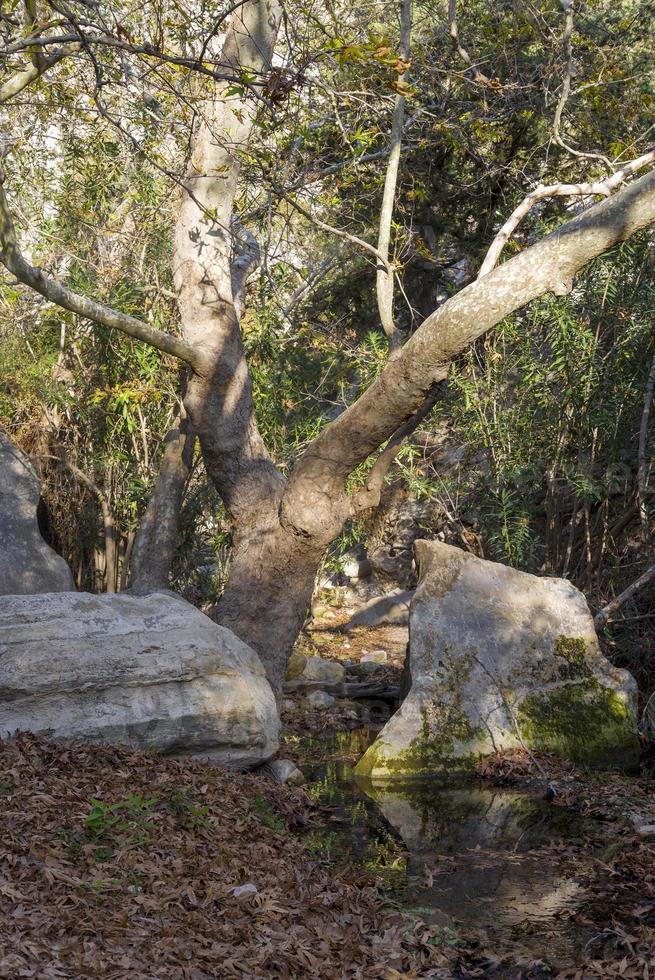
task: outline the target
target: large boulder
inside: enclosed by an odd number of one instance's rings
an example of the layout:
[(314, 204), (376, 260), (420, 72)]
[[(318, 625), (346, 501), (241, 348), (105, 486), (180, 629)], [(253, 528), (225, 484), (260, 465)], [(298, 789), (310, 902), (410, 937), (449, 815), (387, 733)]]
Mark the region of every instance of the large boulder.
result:
[(38, 528), (37, 511), (40, 495), (40, 485), (38, 477), (28, 459), (10, 441), (4, 433), (0, 430), (0, 595), (13, 595), (72, 591), (75, 587), (71, 573), (65, 561), (52, 550), (42, 538)]
[(273, 756), (278, 746), (279, 723), (275, 699), (258, 656), (230, 631), (217, 625), (182, 599), (166, 592), (144, 596), (59, 593), (35, 596), (0, 596), (0, 737), (23, 730), (93, 741), (118, 742), (166, 753), (207, 753), (232, 769), (256, 766)]
[(633, 768), (638, 762), (636, 683), (629, 673), (615, 668), (602, 656), (586, 599), (571, 583), (563, 579), (534, 577), (500, 564), (485, 561), (440, 542), (417, 541), (415, 550), (421, 578), (411, 605), (409, 659), (411, 687), (407, 698), (360, 761), (355, 773), (375, 781), (431, 776), (470, 768), (483, 754), (514, 747), (545, 750), (579, 763), (602, 768)]

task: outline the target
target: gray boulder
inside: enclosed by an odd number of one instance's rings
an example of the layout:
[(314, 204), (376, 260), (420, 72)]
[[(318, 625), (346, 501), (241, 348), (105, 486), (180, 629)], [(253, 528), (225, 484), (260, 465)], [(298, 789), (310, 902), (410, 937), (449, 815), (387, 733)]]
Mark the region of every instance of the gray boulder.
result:
[(324, 690), (315, 690), (308, 694), (306, 700), (310, 707), (320, 710), (324, 710), (333, 706), (336, 702), (335, 698)]
[(345, 676), (345, 668), (341, 663), (319, 657), (307, 657), (298, 653), (293, 653), (289, 660), (284, 685), (284, 692), (292, 692), (302, 690), (327, 690), (333, 693), (341, 693)]
[(376, 596), (365, 603), (351, 618), (344, 626), (345, 631), (361, 627), (371, 628), (386, 625), (407, 625), (409, 618), (409, 607), (414, 591), (397, 589), (382, 596)]
[(71, 573), (65, 561), (52, 550), (42, 538), (38, 528), (37, 511), (40, 495), (40, 482), (27, 457), (0, 430), (0, 595), (10, 595), (73, 591), (75, 587)]
[(84, 593), (60, 593), (35, 596), (0, 596), (0, 737), (23, 730), (93, 741), (117, 742), (166, 753), (206, 753), (230, 768), (247, 768), (267, 761), (278, 748), (279, 723), (275, 699), (258, 656), (230, 631), (217, 625), (181, 598), (156, 593), (137, 597), (124, 594), (96, 596)]
[(411, 605), (409, 665), (412, 684), (407, 698), (360, 761), (355, 772), (374, 781), (420, 777), (469, 768), (484, 754), (517, 746), (551, 752), (578, 763), (604, 768), (633, 768), (638, 761), (636, 681), (625, 671), (613, 667), (602, 655), (585, 597), (564, 579), (534, 577), (500, 564), (485, 561), (440, 542), (418, 541), (415, 550), (420, 573), (419, 585)]

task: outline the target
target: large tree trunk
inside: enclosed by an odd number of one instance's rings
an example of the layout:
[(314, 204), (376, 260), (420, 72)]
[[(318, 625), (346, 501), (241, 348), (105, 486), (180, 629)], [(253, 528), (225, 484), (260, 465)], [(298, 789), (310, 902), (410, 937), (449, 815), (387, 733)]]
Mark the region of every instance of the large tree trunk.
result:
[(325, 552), (323, 542), (299, 538), (279, 524), (262, 535), (249, 537), (236, 542), (228, 583), (213, 616), (217, 622), (233, 631), (259, 653), (274, 691), (280, 692), (288, 658), (305, 620), (310, 603), (318, 568)]
[[(220, 86), (193, 138), (191, 161), (175, 230), (173, 269), (184, 339), (203, 356), (203, 369), (195, 372), (188, 385), (184, 403), (200, 443), (207, 474), (217, 488), (242, 543), (253, 542), (276, 527), (284, 479), (274, 465), (260, 435), (255, 418), (251, 381), (239, 325), (245, 278), (257, 255), (256, 245), (233, 216), (242, 152), (249, 145), (258, 103), (252, 93), (230, 94), (228, 83)], [(220, 58), (225, 68), (248, 72), (259, 84), (269, 69), (282, 11), (276, 0), (252, 0), (236, 10)]]
[[(17, 279), (61, 307), (147, 343), (185, 362), (193, 372), (185, 400), (191, 423), (199, 438), (207, 472), (223, 499), (236, 531), (233, 573), (217, 611), (218, 617), (259, 650), (274, 683), (279, 684), (286, 655), (303, 620), (319, 560), (354, 508), (376, 505), (380, 487), (376, 461), (360, 500), (351, 501), (344, 490), (351, 472), (390, 440), (391, 450), (438, 381), (446, 378), (451, 361), (483, 333), (547, 291), (561, 296), (570, 290), (574, 276), (598, 255), (655, 222), (655, 170), (635, 181), (474, 282), (439, 307), (423, 323), (358, 400), (317, 435), (297, 463), (287, 483), (275, 467), (258, 430), (253, 407), (252, 388), (239, 327), (243, 275), (239, 280), (234, 212), (241, 153), (250, 143), (258, 103), (247, 81), (236, 95), (227, 82), (218, 85), (192, 141), (191, 161), (176, 228), (173, 269), (180, 310), (183, 339), (81, 295), (28, 262), (20, 249), (0, 171), (0, 260)], [(247, 0), (235, 8), (220, 60), (233, 79), (253, 78), (259, 86), (268, 73), (281, 15), (278, 0)], [(389, 446), (378, 457), (386, 462)]]

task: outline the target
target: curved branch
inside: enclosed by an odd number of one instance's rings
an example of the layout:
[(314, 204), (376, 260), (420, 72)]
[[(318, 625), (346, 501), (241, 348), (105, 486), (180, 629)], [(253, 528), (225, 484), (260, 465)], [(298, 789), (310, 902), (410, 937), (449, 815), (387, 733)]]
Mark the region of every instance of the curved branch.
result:
[(573, 0), (562, 0), (562, 5), (565, 12), (565, 24), (563, 38), (563, 45), (567, 61), (564, 78), (553, 122), (553, 138), (555, 142), (573, 156), (584, 159), (596, 159), (601, 161), (608, 169), (612, 168), (611, 161), (601, 153), (579, 151), (567, 144), (561, 135), (560, 131), (562, 115), (571, 91), (571, 82), (574, 70), (573, 46), (572, 37), (574, 24), (573, 19)]
[(655, 151), (651, 151), (628, 163), (610, 177), (603, 181), (574, 184), (564, 184), (540, 185), (527, 195), (515, 209), (500, 229), (493, 241), (478, 274), (478, 279), (489, 273), (495, 266), (505, 245), (520, 223), (538, 201), (551, 197), (592, 196), (596, 195), (607, 196), (625, 181), (629, 176), (655, 162)]
[(284, 520), (306, 533), (322, 533), (321, 518), (316, 507), (318, 527), (314, 528), (314, 515), (307, 503), (313, 494), (319, 500), (340, 495), (349, 474), (396, 431), (421, 405), (434, 382), (446, 378), (452, 359), (486, 331), (533, 300), (549, 292), (561, 295), (571, 290), (574, 276), (596, 257), (655, 221), (655, 170), (624, 187), (617, 194), (597, 204), (480, 279), (468, 285), (429, 316), (361, 397), (315, 438), (297, 464), (289, 482), (283, 502)]
[(41, 76), (50, 68), (77, 49), (76, 44), (70, 47), (55, 52), (47, 58), (43, 58), (26, 69), (15, 74), (0, 86), (0, 105), (14, 97), (30, 84)]
[(387, 265), (386, 259), (379, 249), (359, 237), (325, 222), (313, 215), (303, 206), (296, 201), (279, 186), (273, 183), (272, 190), (277, 196), (289, 203), (291, 207), (312, 223), (317, 227), (346, 241), (366, 251), (374, 256), (380, 264)]
[(8, 202), (4, 191), (2, 175), (0, 172), (0, 262), (22, 283), (30, 287), (52, 303), (106, 327), (117, 330), (137, 340), (142, 341), (165, 353), (184, 361), (197, 371), (202, 372), (203, 362), (201, 357), (192, 345), (183, 340), (149, 325), (138, 319), (78, 294), (28, 262), (20, 251)]
[(655, 565), (652, 565), (634, 582), (629, 586), (613, 600), (601, 609), (594, 618), (594, 625), (597, 630), (601, 629), (610, 619), (613, 614), (620, 609), (623, 605), (643, 588), (655, 579)]
[(439, 384), (435, 384), (418, 410), (405, 421), (396, 431), (378, 457), (367, 477), (364, 487), (355, 494), (352, 503), (352, 513), (354, 517), (360, 512), (379, 506), (385, 479), (393, 462), (398, 455), (404, 443), (427, 417), (439, 398)]
[[(394, 350), (401, 346), (403, 338), (394, 321), (393, 312), (394, 278), (394, 266), (389, 261), (389, 246), (401, 150), (405, 110), (405, 98), (399, 91), (395, 100), (390, 141), (390, 146), (379, 221), (379, 231), (377, 247), (381, 257), (376, 272), (376, 289), (378, 308), (382, 327), (389, 341), (390, 349)], [(410, 55), (412, 16), (412, 0), (402, 0), (401, 15), (401, 58), (404, 67), (409, 64)], [(404, 69), (397, 79), (400, 86), (405, 82), (406, 73)]]
[(449, 31), (453, 47), (461, 59), (468, 67), (472, 71), (474, 81), (482, 84), (489, 85), (489, 78), (476, 68), (467, 50), (462, 46), (459, 34), (459, 30), (457, 20), (457, 9), (456, 0), (449, 0), (448, 7), (448, 19)]

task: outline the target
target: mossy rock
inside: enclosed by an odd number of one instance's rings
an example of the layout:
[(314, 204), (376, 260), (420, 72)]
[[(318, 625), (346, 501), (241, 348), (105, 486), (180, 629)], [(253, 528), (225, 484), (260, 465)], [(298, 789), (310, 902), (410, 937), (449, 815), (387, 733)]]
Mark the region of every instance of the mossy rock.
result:
[(634, 770), (638, 768), (640, 751), (633, 712), (628, 702), (617, 691), (603, 686), (592, 678), (586, 683), (568, 685), (545, 693), (529, 695), (521, 703), (516, 713), (523, 742), (530, 749), (547, 751), (591, 768)]
[(287, 665), (286, 676), (286, 680), (289, 681), (297, 679), (304, 671), (307, 663), (307, 657), (300, 653), (294, 651), (290, 657)]
[(627, 672), (613, 667), (602, 654), (585, 597), (567, 580), (532, 576), (498, 564), (484, 561), (440, 542), (416, 542), (420, 579), (410, 611), (409, 695), (354, 770), (360, 778), (375, 781), (407, 781), (466, 772), (485, 754), (521, 747), (547, 751), (588, 767), (634, 770), (638, 762), (636, 683)]

